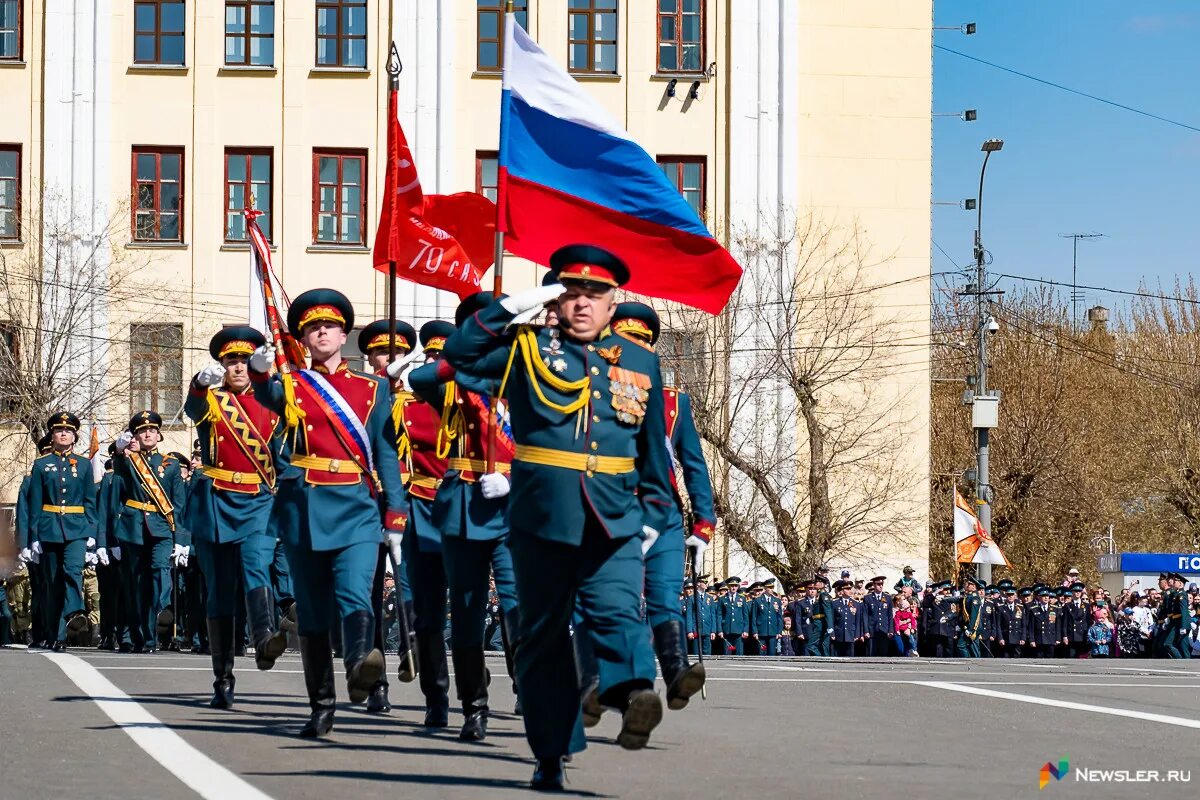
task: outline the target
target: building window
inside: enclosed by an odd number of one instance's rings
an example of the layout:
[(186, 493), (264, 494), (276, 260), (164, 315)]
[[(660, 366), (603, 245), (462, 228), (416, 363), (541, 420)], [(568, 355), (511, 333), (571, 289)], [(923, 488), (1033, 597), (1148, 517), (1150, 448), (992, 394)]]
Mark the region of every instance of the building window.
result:
[(498, 183), (498, 153), (494, 151), (476, 151), (476, 192), (483, 195), (492, 201), (497, 202), (498, 193), (497, 189)]
[(20, 337), (18, 324), (10, 321), (0, 321), (0, 411), (11, 413), (18, 411), (25, 393), (23, 384), (20, 360)]
[(166, 324), (144, 325), (132, 324), (130, 328), (130, 382), (131, 414), (143, 410), (155, 410), (168, 420), (176, 416), (183, 400), (183, 330), (181, 324)]
[(132, 158), (133, 186), (133, 238), (138, 241), (182, 241), (183, 219), (183, 152), (181, 148), (154, 149), (134, 147)]
[[(505, 0), (477, 0), (477, 70), (482, 72), (499, 71), (503, 63), (504, 20)], [(514, 0), (513, 9), (517, 24), (526, 29), (528, 21), (528, 0)]]
[(569, 17), (568, 36), (569, 70), (573, 72), (590, 73), (617, 73), (617, 0), (568, 0)]
[(134, 5), (135, 21), (134, 52), (134, 63), (141, 64), (183, 65), (185, 52), (185, 3), (166, 0), (137, 0)]
[(225, 6), (225, 65), (230, 66), (273, 66), (274, 6), (273, 0), (227, 0)]
[(703, 36), (704, 0), (658, 0), (659, 5), (658, 24), (658, 68), (660, 72), (702, 72), (704, 63)]
[(20, 209), (21, 149), (19, 145), (0, 145), (0, 240), (17, 240), (20, 236)]
[(366, 0), (316, 0), (316, 65), (321, 66), (357, 68), (366, 68), (367, 13)]
[(315, 243), (361, 245), (365, 243), (363, 224), (366, 214), (366, 152), (361, 151), (313, 151), (313, 227)]
[(258, 225), (269, 242), (272, 238), (272, 152), (268, 149), (226, 149), (225, 154), (225, 228), (224, 237), (227, 242), (247, 242), (244, 210), (250, 206), (264, 213), (258, 218)]
[(22, 56), (22, 0), (0, 0), (0, 60), (20, 61)]
[(677, 156), (658, 157), (657, 162), (669, 181), (682, 195), (699, 217), (703, 218), (705, 205), (705, 157)]

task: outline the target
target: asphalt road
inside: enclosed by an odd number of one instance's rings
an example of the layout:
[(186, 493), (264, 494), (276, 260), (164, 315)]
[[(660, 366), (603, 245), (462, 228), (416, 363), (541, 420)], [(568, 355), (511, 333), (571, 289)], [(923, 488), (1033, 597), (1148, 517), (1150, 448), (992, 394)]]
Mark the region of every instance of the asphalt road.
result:
[[(1168, 770), (1190, 771), (1200, 745), (1200, 663), (1155, 661), (974, 661), (727, 658), (709, 661), (708, 699), (667, 715), (646, 751), (627, 753), (611, 743), (620, 723), (610, 714), (591, 732), (590, 747), (568, 769), (568, 791), (578, 796), (625, 798), (891, 798), (1075, 796), (1097, 798), (1200, 797), (1200, 766), (1190, 782), (1166, 782)], [(375, 718), (354, 707), (340, 706), (333, 740), (308, 743), (293, 736), (308, 715), (299, 660), (289, 653), (268, 673), (258, 673), (249, 659), (238, 659), (237, 710), (224, 713), (207, 708), (211, 678), (207, 657), (168, 653), (136, 656), (75, 650), (68, 659), (20, 649), (0, 650), (3, 708), (0, 718), (0, 798), (264, 798), (292, 799), (525, 797), (532, 764), (500, 659), (491, 657), (493, 713), (487, 742), (466, 745), (455, 738), (460, 716), (452, 714), (452, 728), (432, 735), (423, 730), (418, 688), (392, 680), (393, 713)], [(1158, 770), (1159, 782), (1081, 782), (1075, 769)], [(1039, 768), (1068, 759), (1070, 772), (1039, 791)]]

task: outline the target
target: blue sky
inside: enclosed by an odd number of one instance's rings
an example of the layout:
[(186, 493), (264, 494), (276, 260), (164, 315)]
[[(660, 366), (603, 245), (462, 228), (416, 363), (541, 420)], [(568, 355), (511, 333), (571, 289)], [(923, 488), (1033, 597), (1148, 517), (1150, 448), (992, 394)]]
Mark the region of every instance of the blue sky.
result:
[[(953, 201), (976, 196), (983, 139), (1002, 138), (1006, 146), (989, 161), (984, 199), (983, 242), (992, 255), (991, 271), (1071, 281), (1071, 242), (1059, 233), (1102, 232), (1107, 238), (1079, 243), (1079, 283), (1134, 290), (1142, 283), (1171, 292), (1177, 275), (1185, 280), (1196, 266), (1200, 247), (1200, 134), (1069, 93), (934, 49), (934, 112), (978, 109), (978, 120), (970, 123), (951, 117), (934, 117), (933, 200)], [(1008, 0), (986, 3), (969, 0), (936, 0), (935, 17), (938, 26), (977, 22), (979, 32), (969, 37), (955, 31), (935, 31), (936, 44), (1200, 128), (1200, 3), (1196, 0)], [(959, 265), (970, 263), (975, 214), (950, 206), (933, 206), (933, 238)], [(1085, 304), (1124, 305), (1118, 297), (1088, 290)], [(934, 246), (933, 271), (952, 269), (951, 262)], [(1002, 288), (1017, 288), (1010, 280)]]

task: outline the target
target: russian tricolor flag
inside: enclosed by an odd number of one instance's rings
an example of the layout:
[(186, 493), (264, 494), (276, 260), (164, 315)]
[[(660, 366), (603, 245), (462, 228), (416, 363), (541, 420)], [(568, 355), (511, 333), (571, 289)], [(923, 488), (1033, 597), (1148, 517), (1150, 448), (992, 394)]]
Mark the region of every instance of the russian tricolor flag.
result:
[(610, 250), (626, 263), (632, 274), (627, 290), (675, 301), (716, 314), (723, 309), (741, 277), (741, 268), (713, 236), (657, 164), (619, 125), (579, 88), (575, 80), (540, 49), (510, 13), (506, 19), (498, 189), (498, 229), (505, 233), (506, 250), (545, 265), (556, 248), (570, 244), (593, 244)]

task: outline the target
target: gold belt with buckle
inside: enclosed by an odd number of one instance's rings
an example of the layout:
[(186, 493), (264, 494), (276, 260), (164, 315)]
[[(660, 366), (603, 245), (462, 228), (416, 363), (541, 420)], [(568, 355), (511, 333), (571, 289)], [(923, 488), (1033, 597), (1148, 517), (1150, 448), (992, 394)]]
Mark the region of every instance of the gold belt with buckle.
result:
[(158, 507), (152, 503), (143, 502), (131, 499), (129, 499), (125, 501), (125, 506), (146, 512), (153, 513), (158, 513), (159, 511)]
[(50, 505), (42, 505), (42, 512), (62, 514), (84, 514), (86, 509), (82, 506), (68, 506), (64, 505), (60, 506)]
[(408, 476), (406, 482), (408, 486), (436, 490), (440, 487), (442, 480), (424, 475), (413, 473)]
[(208, 466), (204, 466), (202, 469), (203, 474), (212, 479), (237, 484), (258, 485), (263, 482), (261, 476), (256, 472), (244, 472), (228, 470), (220, 468)]
[(527, 445), (516, 444), (514, 460), (529, 463), (575, 470), (590, 474), (597, 473), (613, 475), (624, 474), (636, 470), (635, 459), (631, 457), (616, 457), (585, 454)]
[(364, 470), (357, 462), (352, 460), (338, 459), (309, 455), (298, 454), (291, 457), (291, 464), (297, 467), (305, 469), (311, 469), (333, 473), (361, 474)]
[[(454, 470), (461, 472), (471, 472), (482, 474), (487, 472), (487, 465), (485, 460), (466, 458), (461, 458), (453, 457), (448, 459), (448, 468)], [(494, 471), (503, 474), (508, 474), (511, 468), (511, 464), (497, 461), (494, 465)]]

